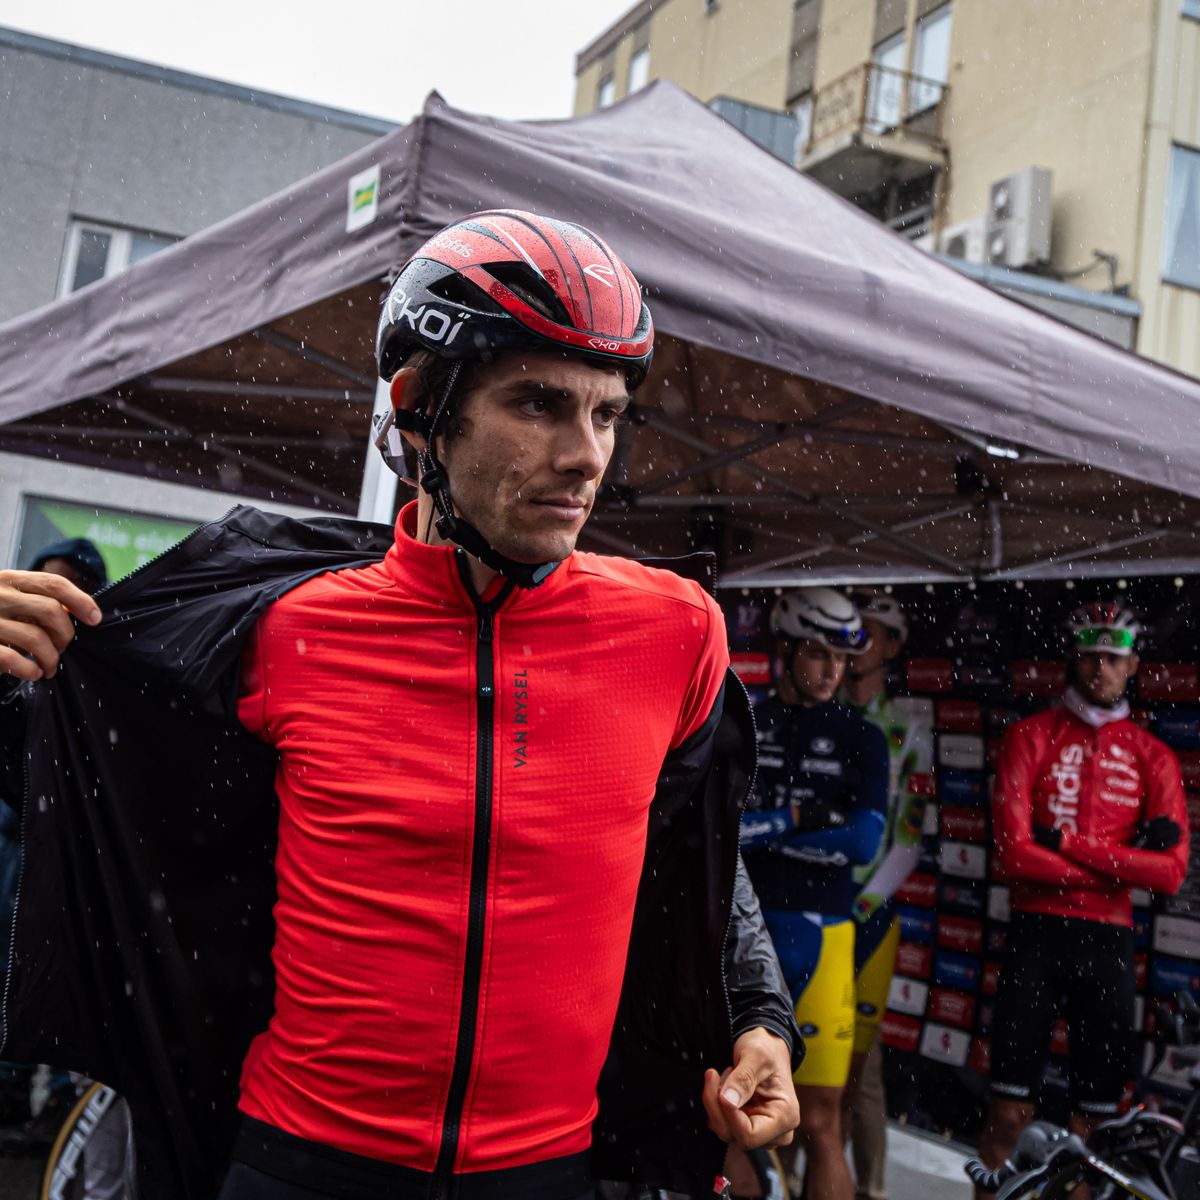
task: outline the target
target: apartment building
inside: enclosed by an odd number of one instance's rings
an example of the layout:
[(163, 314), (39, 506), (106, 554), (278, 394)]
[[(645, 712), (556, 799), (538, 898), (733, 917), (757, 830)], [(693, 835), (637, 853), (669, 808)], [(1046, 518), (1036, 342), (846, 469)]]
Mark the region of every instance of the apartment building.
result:
[(577, 55), (576, 113), (613, 103), (654, 78), (669, 79), (690, 91), (769, 149), (929, 250), (950, 257), (968, 274), (1109, 339), (1195, 375), (1200, 370), (1200, 0), (728, 0), (642, 0)]

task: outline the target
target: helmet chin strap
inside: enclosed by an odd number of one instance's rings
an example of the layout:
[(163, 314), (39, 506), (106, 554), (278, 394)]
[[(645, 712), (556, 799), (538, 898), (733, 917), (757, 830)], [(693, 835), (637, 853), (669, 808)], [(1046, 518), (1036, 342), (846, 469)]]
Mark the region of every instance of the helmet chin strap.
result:
[(506, 577), (522, 588), (531, 589), (540, 585), (559, 565), (558, 561), (531, 564), (514, 560), (498, 552), (475, 527), (454, 511), (447, 472), (434, 453), (434, 436), (446, 413), (452, 393), (461, 371), (461, 363), (455, 362), (452, 368), (437, 409), (431, 418), (419, 420), (420, 430), (426, 440), (426, 449), (418, 453), (421, 488), (432, 498), (437, 510), (436, 528), (442, 538), (459, 546), (486, 566)]

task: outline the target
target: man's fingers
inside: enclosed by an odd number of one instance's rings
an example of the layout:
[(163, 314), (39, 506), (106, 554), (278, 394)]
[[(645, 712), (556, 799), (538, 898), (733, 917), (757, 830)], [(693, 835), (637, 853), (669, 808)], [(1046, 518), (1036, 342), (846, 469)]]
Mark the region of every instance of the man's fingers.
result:
[(55, 601), (83, 623), (89, 625), (98, 624), (101, 618), (100, 610), (91, 596), (65, 578), (50, 572), (0, 571), (0, 615), (13, 615), (7, 611), (12, 603), (20, 607), (20, 597), (47, 597)]
[(57, 669), (59, 658), (76, 634), (71, 616), (91, 626), (101, 621), (101, 613), (92, 598), (65, 578), (48, 572), (0, 571), (0, 657), (0, 671), (22, 680), (52, 677)]
[(710, 1129), (725, 1141), (732, 1140), (731, 1131), (728, 1116), (728, 1107), (721, 1104), (719, 1097), (721, 1077), (715, 1069), (709, 1069), (705, 1071), (702, 1099)]
[(0, 646), (0, 674), (6, 674), (23, 681), (30, 682), (43, 678), (43, 672), (35, 661), (7, 647)]
[(15, 660), (28, 662), (24, 655), (31, 656), (40, 674), (50, 677), (55, 673), (59, 659), (59, 650), (46, 631), (39, 626), (22, 622), (0, 619), (0, 643)]

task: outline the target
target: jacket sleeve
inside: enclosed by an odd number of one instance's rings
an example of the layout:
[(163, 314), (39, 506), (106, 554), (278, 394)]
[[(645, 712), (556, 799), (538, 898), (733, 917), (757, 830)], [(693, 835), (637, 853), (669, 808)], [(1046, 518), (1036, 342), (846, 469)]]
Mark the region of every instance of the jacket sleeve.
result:
[(1012, 880), (1025, 880), (1063, 887), (1096, 887), (1104, 884), (1104, 878), (1092, 869), (1070, 861), (1062, 855), (1036, 843), (1032, 835), (1032, 793), (1038, 767), (1037, 749), (1027, 723), (1023, 721), (1011, 727), (1005, 736), (993, 790), (992, 805), (993, 833), (998, 861), (1005, 878)]
[(758, 900), (739, 854), (731, 915), (731, 925), (725, 953), (725, 967), (728, 984), (734, 1039), (756, 1027), (765, 1028), (781, 1037), (792, 1048), (793, 1070), (803, 1057), (803, 1043), (795, 1022), (792, 1003), (774, 948), (762, 917)]
[(1146, 764), (1150, 769), (1143, 820), (1166, 816), (1180, 827), (1182, 836), (1176, 846), (1166, 851), (1154, 851), (1077, 835), (1064, 829), (1060, 852), (1074, 862), (1099, 872), (1122, 884), (1165, 894), (1176, 893), (1184, 881), (1188, 867), (1189, 837), (1186, 801), (1177, 757), (1165, 747), (1156, 748), (1155, 755), (1147, 757)]

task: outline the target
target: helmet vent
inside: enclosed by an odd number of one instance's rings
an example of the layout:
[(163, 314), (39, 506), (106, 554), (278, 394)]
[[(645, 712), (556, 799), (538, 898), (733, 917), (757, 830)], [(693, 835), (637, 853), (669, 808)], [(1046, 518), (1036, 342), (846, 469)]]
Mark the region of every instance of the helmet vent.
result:
[(485, 270), (541, 315), (561, 326), (574, 327), (575, 323), (562, 302), (549, 285), (522, 263), (503, 262), (483, 265)]

